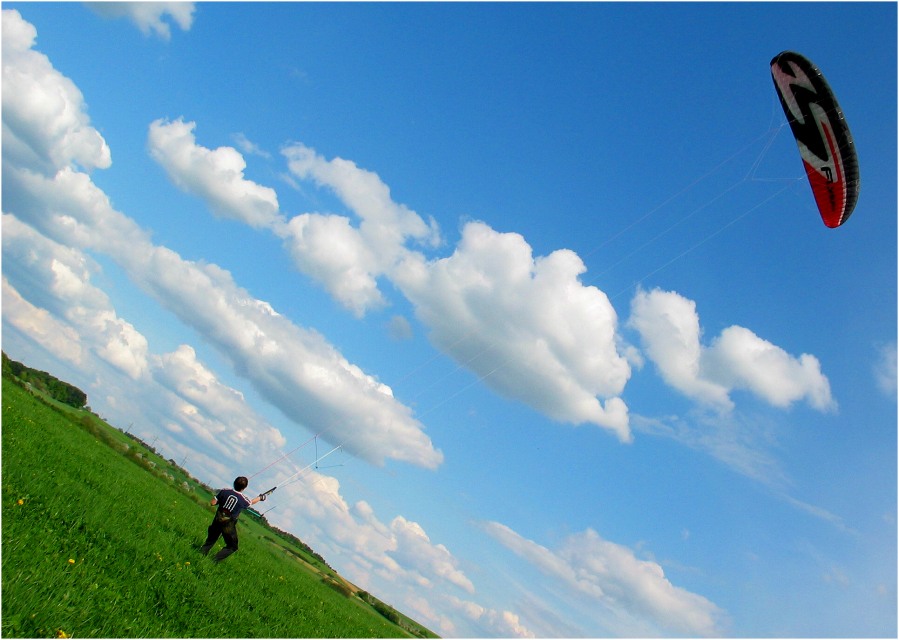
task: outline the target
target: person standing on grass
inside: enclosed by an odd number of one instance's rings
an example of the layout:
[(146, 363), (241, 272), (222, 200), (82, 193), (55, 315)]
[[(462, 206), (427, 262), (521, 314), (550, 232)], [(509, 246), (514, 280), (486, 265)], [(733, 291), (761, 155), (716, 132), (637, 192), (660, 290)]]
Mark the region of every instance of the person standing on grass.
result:
[(221, 489), (211, 501), (211, 505), (218, 507), (212, 523), (208, 528), (208, 536), (200, 550), (205, 556), (220, 537), (224, 537), (225, 545), (214, 557), (214, 561), (219, 562), (238, 550), (237, 521), (240, 514), (246, 507), (266, 499), (265, 494), (249, 500), (242, 492), (248, 485), (248, 479), (242, 475), (234, 480), (233, 489)]

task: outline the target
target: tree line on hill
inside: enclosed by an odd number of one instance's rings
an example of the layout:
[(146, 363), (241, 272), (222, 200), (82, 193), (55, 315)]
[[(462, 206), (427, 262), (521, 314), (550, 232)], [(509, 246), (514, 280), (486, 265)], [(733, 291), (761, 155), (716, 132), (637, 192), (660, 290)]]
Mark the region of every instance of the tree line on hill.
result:
[(331, 571), (335, 571), (320, 554), (316, 552), (306, 543), (296, 536), (273, 525), (266, 520), (263, 515), (259, 517), (271, 531), (283, 539), (295, 545), (317, 560)]
[(4, 376), (10, 376), (17, 379), (27, 387), (31, 387), (45, 393), (57, 401), (79, 409), (85, 408), (87, 404), (87, 395), (80, 389), (66, 382), (60, 380), (48, 373), (31, 368), (19, 362), (10, 359), (5, 352), (2, 352), (2, 371)]

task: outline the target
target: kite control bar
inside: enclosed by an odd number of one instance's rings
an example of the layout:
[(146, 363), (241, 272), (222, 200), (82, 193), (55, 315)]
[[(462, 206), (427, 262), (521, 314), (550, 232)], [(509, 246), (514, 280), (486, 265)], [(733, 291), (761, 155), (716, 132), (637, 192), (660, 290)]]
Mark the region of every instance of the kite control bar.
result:
[(259, 497), (263, 502), (267, 497), (267, 496), (274, 492), (278, 487), (276, 486), (274, 487), (273, 487), (267, 491), (259, 495)]

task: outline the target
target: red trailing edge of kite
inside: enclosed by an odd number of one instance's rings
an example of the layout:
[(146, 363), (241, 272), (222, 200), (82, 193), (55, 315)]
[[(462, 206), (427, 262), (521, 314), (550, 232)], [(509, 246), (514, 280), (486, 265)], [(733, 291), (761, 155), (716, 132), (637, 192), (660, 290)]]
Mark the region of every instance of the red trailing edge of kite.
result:
[(843, 113), (821, 71), (810, 61), (799, 53), (784, 51), (771, 60), (771, 73), (781, 103), (798, 146), (805, 170), (824, 224), (831, 228), (839, 227), (849, 218), (857, 202), (860, 182), (857, 157), (854, 144)]

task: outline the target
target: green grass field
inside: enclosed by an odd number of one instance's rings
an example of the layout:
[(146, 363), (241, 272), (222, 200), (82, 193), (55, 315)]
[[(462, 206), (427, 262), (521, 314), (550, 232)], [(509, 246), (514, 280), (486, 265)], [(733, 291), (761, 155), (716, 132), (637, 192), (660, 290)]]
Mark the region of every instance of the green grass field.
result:
[(52, 406), (4, 377), (2, 399), (2, 631), (3, 637), (282, 637), (436, 637), (431, 632), (399, 615), (405, 629), (394, 624), (372, 606), (356, 595), (336, 574), (246, 515), (240, 519), (240, 551), (218, 566), (198, 552), (214, 510), (206, 505), (210, 496), (184, 474), (87, 412)]

